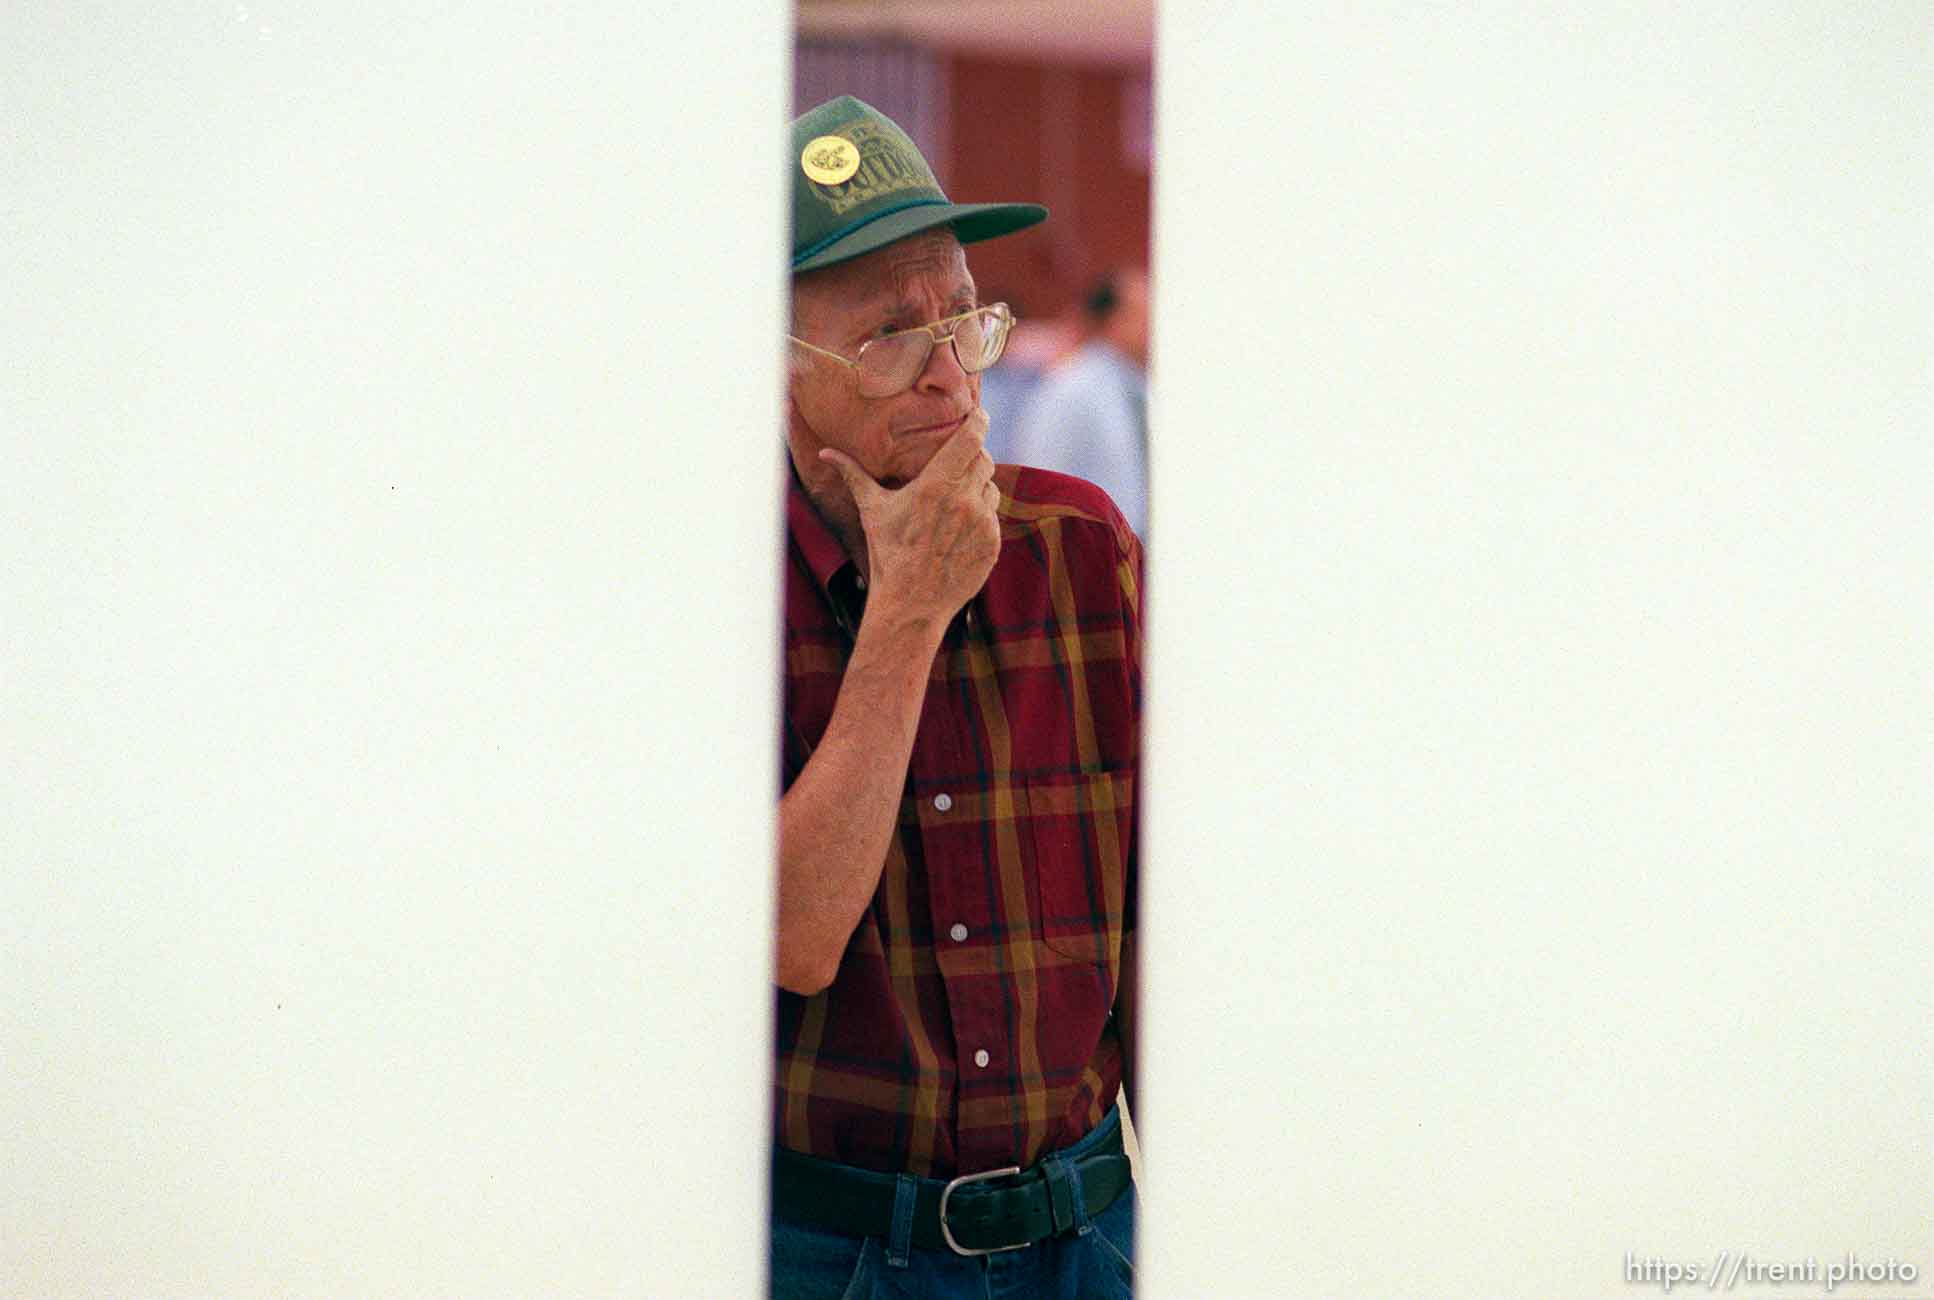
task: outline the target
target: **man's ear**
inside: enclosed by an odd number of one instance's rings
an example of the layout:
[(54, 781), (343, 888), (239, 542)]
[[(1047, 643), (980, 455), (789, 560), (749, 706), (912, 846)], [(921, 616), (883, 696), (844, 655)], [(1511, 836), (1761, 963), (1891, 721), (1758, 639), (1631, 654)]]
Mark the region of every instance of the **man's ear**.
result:
[[(821, 443), (812, 431), (799, 407), (792, 385), (788, 383), (784, 398), (786, 422), (782, 438), (796, 462), (800, 455), (814, 456)], [(805, 471), (802, 467), (800, 475), (805, 476)]]
[(784, 391), (784, 404), (787, 423), (789, 432), (803, 426), (805, 418), (799, 408), (793, 386), (793, 380), (797, 377), (789, 370), (787, 384)]
[(805, 350), (789, 342), (786, 349), (787, 355), (786, 375), (789, 384), (793, 381), (804, 377), (813, 363), (812, 358), (806, 354)]

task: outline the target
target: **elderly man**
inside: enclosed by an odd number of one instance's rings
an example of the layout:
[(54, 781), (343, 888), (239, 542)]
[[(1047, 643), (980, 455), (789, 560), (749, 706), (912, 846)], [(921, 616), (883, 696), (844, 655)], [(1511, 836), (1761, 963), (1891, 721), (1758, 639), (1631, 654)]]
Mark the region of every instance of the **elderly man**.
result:
[(847, 96), (812, 109), (792, 125), (793, 287), (786, 431), (790, 460), (780, 838), (771, 1277), (775, 1296), (1129, 1296), (1134, 1198), (1115, 1103), (1134, 1060), (1136, 806), (1140, 683), (1140, 544), (1113, 504), (1095, 486), (1050, 472), (992, 464), (978, 376), (999, 357), (1011, 319), (1004, 304), (981, 304), (961, 246), (1025, 228), (1047, 215), (1033, 204), (951, 204), (905, 132), (874, 109)]

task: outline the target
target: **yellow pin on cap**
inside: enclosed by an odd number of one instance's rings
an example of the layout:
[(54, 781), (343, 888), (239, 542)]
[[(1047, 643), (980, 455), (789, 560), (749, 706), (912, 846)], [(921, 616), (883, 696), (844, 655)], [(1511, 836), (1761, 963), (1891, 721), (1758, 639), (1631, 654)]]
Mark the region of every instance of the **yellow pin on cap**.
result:
[(847, 181), (858, 171), (860, 160), (857, 146), (842, 137), (829, 135), (813, 138), (801, 153), (802, 170), (809, 179), (819, 184), (832, 185)]

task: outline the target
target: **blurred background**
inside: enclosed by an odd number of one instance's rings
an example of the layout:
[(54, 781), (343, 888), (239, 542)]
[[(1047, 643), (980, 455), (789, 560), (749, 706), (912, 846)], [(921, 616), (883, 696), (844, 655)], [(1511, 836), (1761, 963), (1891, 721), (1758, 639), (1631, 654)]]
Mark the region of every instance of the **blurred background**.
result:
[(991, 0), (967, 5), (930, 0), (799, 0), (795, 12), (794, 114), (840, 94), (854, 94), (899, 122), (921, 148), (950, 198), (957, 202), (1016, 200), (1045, 203), (1051, 219), (1030, 231), (978, 245), (969, 259), (983, 302), (1006, 301), (1019, 318), (1005, 355), (982, 384), (991, 421), (989, 447), (997, 458), (1059, 469), (1102, 484), (1141, 533), (1146, 533), (1146, 428), (1147, 292), (1142, 273), (1149, 264), (1154, 0), (1098, 4), (1083, 0)]

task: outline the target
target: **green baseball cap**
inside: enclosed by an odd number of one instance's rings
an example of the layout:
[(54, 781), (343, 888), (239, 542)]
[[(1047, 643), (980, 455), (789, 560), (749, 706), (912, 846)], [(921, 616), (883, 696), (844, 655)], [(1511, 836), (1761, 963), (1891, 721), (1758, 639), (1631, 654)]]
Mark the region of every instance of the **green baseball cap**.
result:
[(853, 96), (842, 96), (815, 107), (792, 122), (789, 167), (793, 188), (792, 271), (796, 273), (837, 264), (935, 226), (950, 225), (963, 245), (1003, 235), (1040, 223), (1047, 215), (1046, 207), (1023, 203), (951, 204), (910, 137), (888, 117)]

